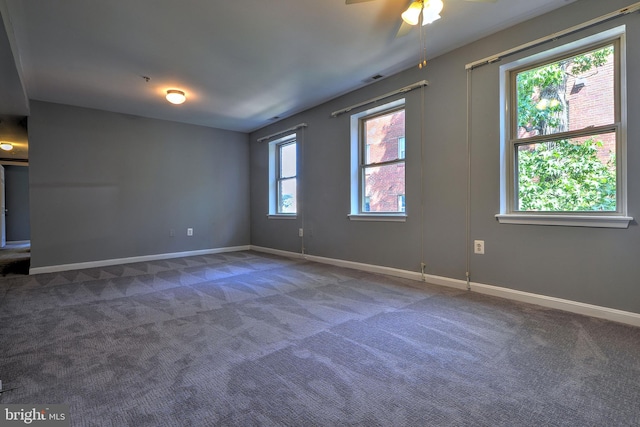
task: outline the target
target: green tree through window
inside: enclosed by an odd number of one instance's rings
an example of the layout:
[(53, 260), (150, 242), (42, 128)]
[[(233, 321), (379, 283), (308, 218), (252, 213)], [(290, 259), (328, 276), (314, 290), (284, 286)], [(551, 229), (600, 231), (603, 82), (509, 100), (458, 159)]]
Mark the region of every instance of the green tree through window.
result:
[[(597, 49), (518, 72), (515, 76), (517, 110), (512, 131), (514, 141), (516, 169), (515, 209), (522, 211), (550, 211), (559, 212), (582, 211), (616, 211), (616, 167), (615, 144), (617, 129), (615, 125), (615, 88), (614, 45), (608, 45)], [(594, 85), (583, 90), (585, 85)]]

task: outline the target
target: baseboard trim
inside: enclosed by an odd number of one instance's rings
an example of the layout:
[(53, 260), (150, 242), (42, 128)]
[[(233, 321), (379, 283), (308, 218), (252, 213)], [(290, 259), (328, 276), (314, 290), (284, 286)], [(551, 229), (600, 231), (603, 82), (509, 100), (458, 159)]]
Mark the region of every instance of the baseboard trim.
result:
[(634, 326), (640, 327), (640, 313), (635, 313), (569, 300), (538, 294), (489, 285), (471, 282), (471, 291), (537, 305), (570, 312), (583, 315), (609, 320)]
[(30, 244), (30, 240), (20, 240), (18, 241), (6, 241), (6, 244)]
[[(640, 313), (630, 312), (543, 295), (474, 282), (469, 282), (470, 291), (545, 307), (617, 322), (640, 327)], [(252, 250), (298, 259), (305, 259), (311, 261), (375, 273), (421, 281), (432, 284), (463, 290), (467, 290), (467, 282), (463, 280), (431, 275), (423, 275), (419, 273), (405, 270), (337, 259), (315, 256), (256, 246), (251, 246)]]
[(305, 255), (304, 258), (310, 261), (342, 267), (350, 268), (358, 270), (387, 275), (402, 278), (421, 281), (422, 277), (420, 273), (399, 269), (356, 262), (309, 255)]
[(287, 251), (271, 248), (251, 245), (250, 250), (258, 252), (266, 253), (280, 256), (289, 258), (300, 259), (304, 259), (304, 255), (299, 253)]
[(232, 252), (247, 250), (251, 249), (250, 245), (227, 247), (201, 250), (167, 253), (150, 255), (106, 260), (67, 264), (30, 268), (29, 273), (30, 275), (91, 268), (101, 267), (139, 262), (143, 262), (161, 260), (193, 256)]

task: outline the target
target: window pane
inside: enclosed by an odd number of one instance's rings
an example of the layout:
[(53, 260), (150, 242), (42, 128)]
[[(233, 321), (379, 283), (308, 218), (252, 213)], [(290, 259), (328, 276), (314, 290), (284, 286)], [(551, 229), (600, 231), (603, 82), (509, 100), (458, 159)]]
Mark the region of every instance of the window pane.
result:
[[(363, 212), (404, 212), (404, 206), (399, 204), (400, 198), (397, 196), (405, 194), (405, 164), (399, 163), (381, 166), (366, 167), (363, 174), (364, 184), (364, 191)], [(404, 203), (404, 196), (401, 201)]]
[(289, 143), (280, 146), (280, 177), (292, 177), (296, 176), (296, 143)]
[(519, 211), (549, 211), (560, 212), (583, 211), (616, 211), (616, 133), (609, 133), (568, 140), (559, 140), (529, 144), (518, 144), (516, 152), (517, 185), (516, 204)]
[(365, 139), (364, 143), (366, 148), (364, 155), (364, 164), (378, 163), (398, 159), (399, 149), (398, 150), (399, 139), (405, 137), (405, 117), (404, 110), (399, 110), (394, 112), (374, 117), (366, 120), (364, 125)]
[(615, 88), (614, 45), (604, 47), (539, 67), (517, 73), (516, 77), (517, 107), (516, 130), (517, 138), (524, 138), (540, 135), (546, 135), (615, 123)]
[(296, 178), (292, 178), (290, 179), (286, 179), (279, 181), (278, 196), (278, 213), (296, 213), (297, 201), (296, 193), (296, 189), (297, 185)]

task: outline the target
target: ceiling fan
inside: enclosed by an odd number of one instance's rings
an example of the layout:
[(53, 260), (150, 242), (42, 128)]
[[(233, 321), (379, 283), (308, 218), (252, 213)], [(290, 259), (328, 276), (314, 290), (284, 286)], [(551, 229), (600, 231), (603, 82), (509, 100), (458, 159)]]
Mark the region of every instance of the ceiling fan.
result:
[[(421, 15), (422, 17), (422, 25), (427, 25), (441, 18), (440, 13), (444, 7), (443, 0), (414, 0), (405, 11), (401, 14), (402, 24), (396, 36), (399, 37), (406, 35), (412, 27), (418, 25), (421, 21)], [(374, 0), (345, 0), (346, 5), (372, 1)], [(463, 1), (486, 3), (494, 3), (498, 0), (465, 0)]]
[[(396, 38), (404, 36), (415, 26), (421, 23), (420, 30), (421, 55), (418, 67), (421, 69), (427, 65), (426, 40), (422, 26), (429, 24), (441, 18), (440, 13), (443, 9), (444, 5), (443, 0), (412, 0), (411, 4), (401, 15), (402, 20), (401, 25), (396, 35)], [(347, 5), (371, 1), (373, 0), (344, 0)], [(463, 1), (486, 3), (494, 3), (498, 0), (465, 0)]]

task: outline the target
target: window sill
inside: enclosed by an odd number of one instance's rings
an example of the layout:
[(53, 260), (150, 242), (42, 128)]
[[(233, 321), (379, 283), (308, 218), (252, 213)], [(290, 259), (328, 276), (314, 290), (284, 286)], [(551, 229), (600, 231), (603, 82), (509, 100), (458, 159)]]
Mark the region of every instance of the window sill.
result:
[(351, 221), (370, 221), (393, 222), (406, 222), (407, 215), (403, 214), (349, 214), (348, 217)]
[(284, 219), (285, 220), (293, 219), (297, 219), (297, 214), (268, 214), (267, 217), (269, 219), (273, 219), (280, 220)]
[(517, 224), (536, 225), (559, 226), (584, 227), (605, 228), (620, 228), (624, 229), (628, 228), (630, 222), (633, 221), (633, 217), (623, 216), (590, 215), (545, 214), (497, 214), (496, 217), (501, 224)]

